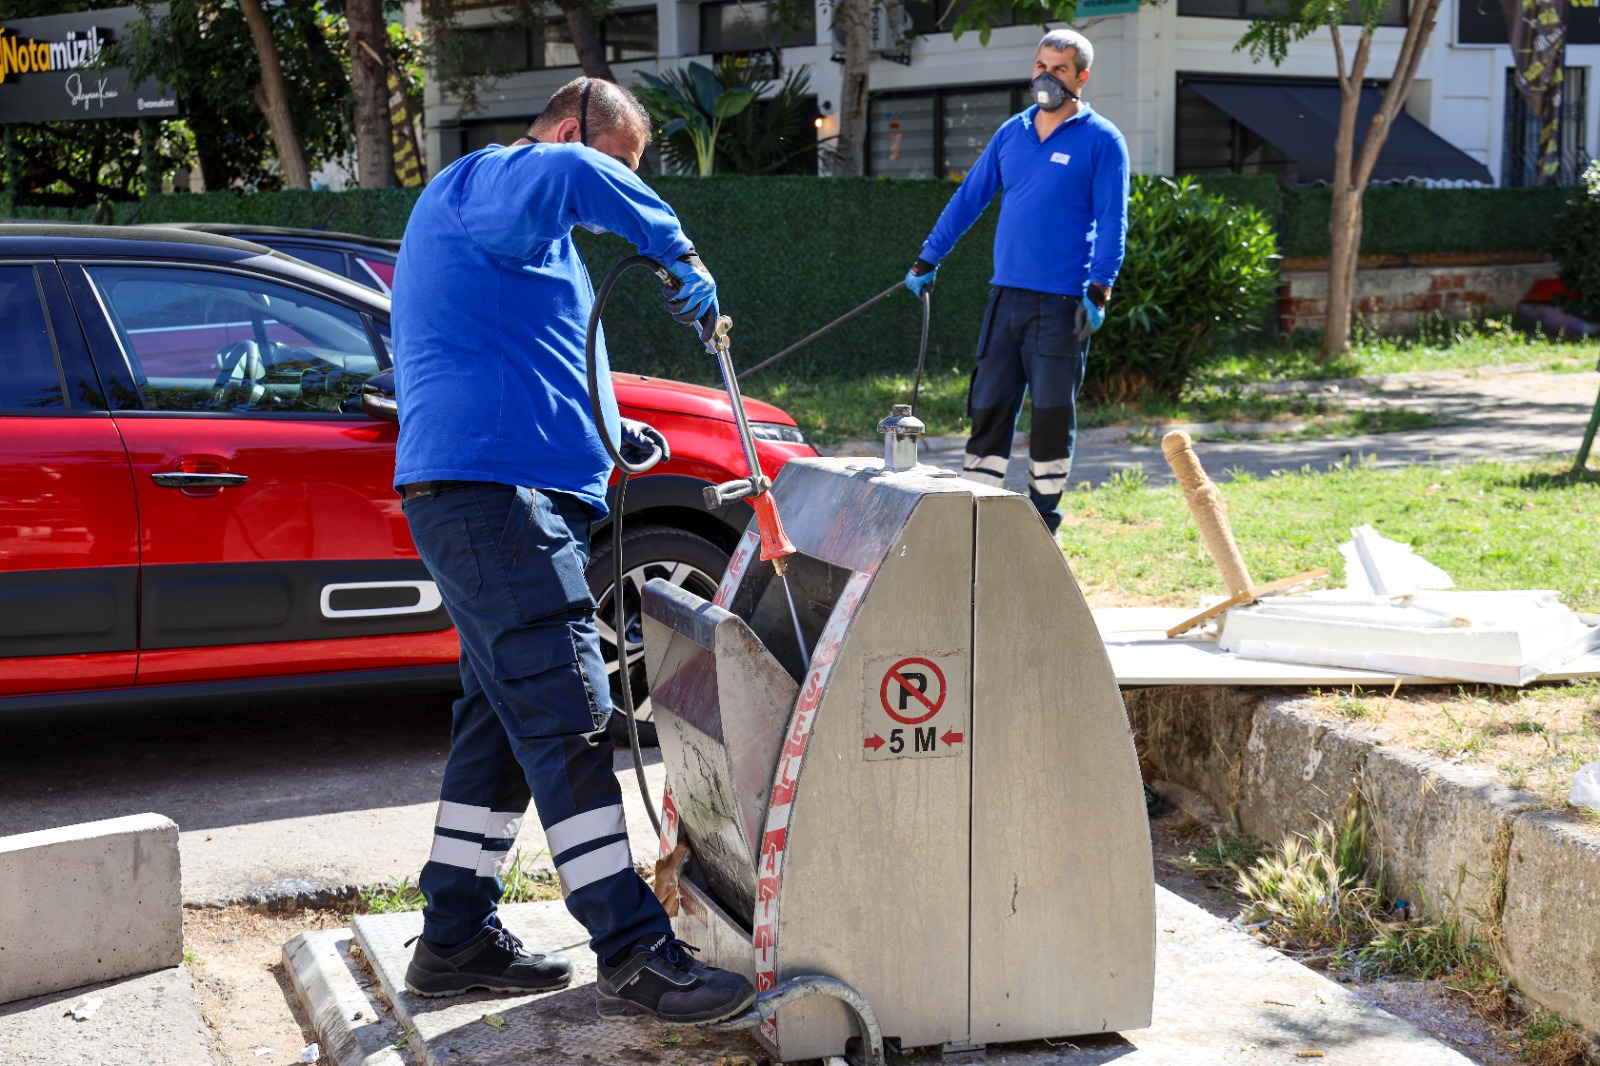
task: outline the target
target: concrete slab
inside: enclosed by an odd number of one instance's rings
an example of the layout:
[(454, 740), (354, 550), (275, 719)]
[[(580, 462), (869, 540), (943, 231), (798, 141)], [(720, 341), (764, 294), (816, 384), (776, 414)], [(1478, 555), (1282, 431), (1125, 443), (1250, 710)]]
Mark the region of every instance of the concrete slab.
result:
[[(181, 965), (118, 981), (61, 991), (0, 1006), (0, 1062), (10, 1066), (215, 1066), (207, 1028), (197, 1005), (190, 975)], [(72, 1006), (92, 997), (103, 1001), (86, 1020), (78, 1020), (69, 1012)]]
[[(1170, 640), (1164, 632), (1199, 612), (1196, 608), (1096, 608), (1093, 612), (1120, 687), (1180, 685), (1229, 686), (1380, 686), (1454, 683), (1455, 678), (1403, 674), (1391, 670), (1292, 663), (1242, 657), (1221, 650), (1213, 636), (1199, 629)], [(1600, 676), (1600, 653), (1592, 652), (1541, 675), (1539, 681), (1563, 681)]]
[[(1467, 1066), (1472, 1061), (1202, 910), (1157, 887), (1158, 951), (1154, 1025), (1146, 1030), (1081, 1039), (996, 1046), (970, 1060), (1034, 1066), (1078, 1066), (1116, 1061), (1119, 1066), (1200, 1066), (1296, 1062), (1300, 1052), (1322, 1051), (1325, 1063), (1355, 1066)], [(578, 972), (574, 985), (557, 993), (526, 997), (467, 996), (449, 1000), (426, 1000), (404, 994), (401, 982), (411, 952), (403, 943), (420, 930), (420, 914), (367, 915), (356, 918), (352, 929), (405, 1027), (416, 1030), (409, 1043), (429, 1066), (495, 1066), (532, 1061), (551, 1064), (629, 1062), (648, 1066), (712, 1062), (721, 1056), (746, 1054), (759, 1061), (763, 1055), (746, 1035), (664, 1027), (646, 1022), (601, 1023), (593, 1011), (593, 958), (585, 947), (586, 936), (560, 903), (533, 903), (503, 908), (504, 922), (532, 945), (570, 951)], [(481, 1021), (489, 1012), (503, 1016), (508, 1028), (499, 1030)], [(356, 1066), (362, 1059), (340, 1060), (338, 1066)], [(315, 1016), (322, 1008), (306, 1003)]]
[(162, 815), (140, 814), (0, 838), (0, 899), (7, 901), (0, 913), (0, 1003), (175, 966), (182, 959), (182, 908), (177, 824)]

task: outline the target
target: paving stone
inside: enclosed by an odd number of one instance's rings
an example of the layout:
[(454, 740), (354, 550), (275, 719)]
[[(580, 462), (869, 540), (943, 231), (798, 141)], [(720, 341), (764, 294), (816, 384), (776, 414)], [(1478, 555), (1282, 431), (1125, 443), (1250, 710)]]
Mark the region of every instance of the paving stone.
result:
[[(1074, 1066), (1115, 1062), (1120, 1066), (1261, 1066), (1296, 1061), (1298, 1052), (1321, 1050), (1332, 1066), (1469, 1066), (1469, 1059), (1172, 894), (1157, 887), (1157, 976), (1154, 1025), (1147, 1030), (1087, 1038), (996, 1046), (945, 1061), (1028, 1066)], [(747, 1036), (641, 1022), (601, 1022), (593, 1012), (593, 962), (582, 931), (558, 902), (502, 907), (503, 921), (531, 944), (570, 951), (577, 971), (573, 987), (541, 996), (504, 997), (473, 995), (447, 1000), (425, 1000), (403, 993), (401, 983), (410, 952), (403, 944), (421, 928), (418, 914), (367, 915), (356, 918), (353, 931), (406, 1026), (417, 1028), (412, 1043), (428, 1066), (490, 1066), (537, 1061), (542, 1064), (635, 1063), (645, 1066), (711, 1063), (726, 1055), (765, 1056)], [(499, 1013), (509, 1025), (503, 1032), (483, 1023), (485, 1013)]]

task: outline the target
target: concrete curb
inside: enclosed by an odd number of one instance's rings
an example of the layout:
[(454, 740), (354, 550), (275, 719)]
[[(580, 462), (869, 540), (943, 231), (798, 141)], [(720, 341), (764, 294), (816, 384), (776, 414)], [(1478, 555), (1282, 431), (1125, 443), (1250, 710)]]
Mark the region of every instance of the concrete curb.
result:
[(1308, 709), (1305, 698), (1221, 688), (1160, 688), (1124, 691), (1144, 764), (1156, 776), (1196, 790), (1236, 817), (1243, 830), (1268, 841), (1340, 820), (1354, 779), (1360, 775), (1387, 866), (1408, 900), (1425, 901), (1436, 915), (1458, 914), (1487, 940), (1503, 945), (1502, 960), (1513, 983), (1530, 999), (1595, 1032), (1600, 1026), (1600, 869), (1600, 833), (1559, 812), (1544, 811), (1538, 797), (1497, 784), (1488, 773), (1409, 750), (1387, 747), (1380, 731), (1325, 719)]
[(7, 903), (0, 911), (0, 1003), (174, 967), (182, 961), (182, 906), (178, 825), (159, 814), (139, 814), (0, 838), (0, 895)]
[(309, 1013), (324, 1055), (337, 1066), (407, 1066), (407, 1060), (394, 1046), (401, 1038), (400, 1026), (386, 1018), (357, 975), (361, 967), (349, 956), (353, 941), (349, 929), (302, 932), (284, 944), (283, 961), (297, 995)]

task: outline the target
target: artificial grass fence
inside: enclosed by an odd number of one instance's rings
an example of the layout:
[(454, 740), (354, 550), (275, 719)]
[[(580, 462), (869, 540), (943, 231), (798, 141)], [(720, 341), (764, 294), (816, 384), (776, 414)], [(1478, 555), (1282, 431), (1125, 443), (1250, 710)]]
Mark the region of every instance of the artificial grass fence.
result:
[[(730, 176), (649, 178), (649, 182), (674, 206), (722, 288), (724, 309), (733, 317), (735, 365), (751, 366), (900, 279), (956, 186), (949, 181)], [(1494, 251), (1545, 248), (1572, 191), (1564, 189), (1428, 189), (1373, 187), (1365, 196), (1364, 252)], [(164, 194), (114, 208), (116, 220), (193, 221), (309, 227), (391, 238), (402, 236), (416, 190), (356, 190), (336, 192)], [(920, 322), (918, 304), (908, 295), (886, 301), (769, 372), (781, 377), (848, 378), (913, 371)], [(605, 319), (616, 368), (711, 383), (714, 372), (689, 335), (660, 312), (656, 285), (640, 270), (619, 285)], [(930, 367), (970, 366), (987, 294), (996, 211), (988, 211), (942, 264), (934, 296), (928, 359)], [(1206, 192), (1259, 211), (1279, 228), (1278, 253), (1287, 257), (1327, 253), (1327, 190), (1281, 190), (1270, 176), (1216, 175), (1198, 179)], [(617, 237), (579, 232), (579, 243), (596, 279), (632, 248)], [(93, 210), (71, 212), (17, 206), (17, 215), (88, 222)]]

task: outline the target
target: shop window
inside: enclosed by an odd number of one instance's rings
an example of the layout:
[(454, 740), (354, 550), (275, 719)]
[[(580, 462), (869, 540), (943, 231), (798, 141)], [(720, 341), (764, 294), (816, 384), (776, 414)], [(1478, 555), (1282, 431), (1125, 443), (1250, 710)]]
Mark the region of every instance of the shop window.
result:
[(1291, 182), (1293, 162), (1279, 149), (1254, 133), (1205, 99), (1180, 79), (1178, 86), (1176, 107), (1174, 171), (1176, 175), (1230, 173), (1271, 174), (1283, 182)]
[(764, 2), (729, 2), (700, 4), (700, 52), (716, 55), (759, 51), (779, 47), (812, 45), (816, 43), (816, 30), (814, 8), (806, 7), (798, 24), (791, 26), (780, 26), (774, 4)]
[(869, 132), (868, 170), (873, 176), (963, 179), (997, 129), (1006, 119), (1026, 107), (1024, 88), (1009, 86), (1000, 88), (963, 89), (921, 93), (882, 94), (871, 101)]

